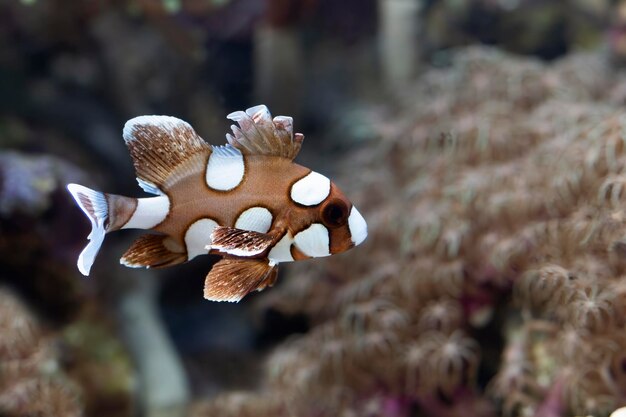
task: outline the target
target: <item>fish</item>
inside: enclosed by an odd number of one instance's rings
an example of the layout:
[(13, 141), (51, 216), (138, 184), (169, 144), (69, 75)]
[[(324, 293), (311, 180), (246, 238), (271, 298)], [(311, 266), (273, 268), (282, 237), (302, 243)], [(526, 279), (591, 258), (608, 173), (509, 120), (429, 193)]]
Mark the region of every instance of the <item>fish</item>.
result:
[(234, 122), (225, 145), (212, 145), (202, 139), (186, 121), (170, 116), (139, 116), (128, 121), (123, 128), (123, 137), (132, 159), (140, 188), (153, 196), (136, 198), (96, 191), (78, 184), (68, 184), (67, 189), (91, 223), (92, 229), (86, 246), (78, 257), (77, 266), (82, 275), (88, 276), (107, 233), (123, 229), (143, 229), (149, 232), (136, 239), (120, 259), (120, 263), (128, 267), (163, 268), (185, 263), (201, 255), (213, 254), (221, 256), (206, 275), (203, 295), (207, 300), (237, 302), (249, 293), (273, 286), (277, 279), (279, 264), (341, 253), (362, 243), (367, 237), (367, 222), (353, 204), (328, 177), (294, 162), (303, 144), (304, 134), (293, 132), (293, 118), (286, 116), (273, 117), (265, 105), (258, 105), (243, 111), (235, 111), (226, 117)]

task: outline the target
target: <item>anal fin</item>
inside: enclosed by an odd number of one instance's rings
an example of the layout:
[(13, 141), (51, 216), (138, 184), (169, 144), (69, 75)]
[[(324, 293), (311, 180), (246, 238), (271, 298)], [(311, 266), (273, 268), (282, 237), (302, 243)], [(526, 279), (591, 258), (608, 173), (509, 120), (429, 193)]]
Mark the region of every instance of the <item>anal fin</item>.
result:
[(161, 268), (185, 262), (187, 259), (186, 251), (182, 246), (178, 244), (170, 237), (166, 235), (159, 235), (147, 234), (139, 237), (124, 254), (120, 260), (120, 263), (126, 266), (131, 267)]
[(238, 302), (246, 295), (255, 290), (259, 291), (274, 284), (277, 278), (278, 266), (265, 259), (224, 258), (214, 265), (205, 280), (204, 297), (209, 300), (216, 301), (221, 301)]

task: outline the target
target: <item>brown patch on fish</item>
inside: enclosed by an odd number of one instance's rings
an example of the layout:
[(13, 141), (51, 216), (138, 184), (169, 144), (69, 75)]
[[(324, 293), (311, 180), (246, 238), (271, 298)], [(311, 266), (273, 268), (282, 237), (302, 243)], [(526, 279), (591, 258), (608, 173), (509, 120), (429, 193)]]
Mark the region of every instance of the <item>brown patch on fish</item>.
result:
[(95, 218), (96, 218), (96, 216), (94, 208), (91, 199), (86, 195), (78, 191), (77, 195), (83, 208), (89, 213), (90, 217)]
[(329, 249), (331, 254), (335, 254), (343, 252), (353, 247), (354, 243), (352, 242), (350, 233), (348, 227), (341, 227), (334, 229), (329, 229)]
[(118, 195), (104, 193), (107, 203), (109, 215), (109, 223), (106, 227), (107, 232), (121, 229), (131, 218), (136, 210), (138, 202), (136, 198), (131, 198)]
[(306, 255), (302, 252), (293, 244), (290, 247), (290, 252), (292, 257), (295, 261), (308, 259), (312, 258), (310, 256)]

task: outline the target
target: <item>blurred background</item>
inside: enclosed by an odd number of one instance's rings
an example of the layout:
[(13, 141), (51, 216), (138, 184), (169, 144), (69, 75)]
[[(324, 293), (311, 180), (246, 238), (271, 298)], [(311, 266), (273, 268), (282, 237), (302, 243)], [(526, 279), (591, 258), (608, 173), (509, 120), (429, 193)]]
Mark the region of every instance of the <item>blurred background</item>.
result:
[[(391, 416), (526, 416), (607, 415), (626, 403), (626, 177), (626, 1), (612, 0), (0, 0), (0, 416)], [(109, 235), (88, 279), (79, 274), (75, 263), (91, 227), (64, 188), (70, 181), (115, 194), (141, 196), (121, 133), (126, 120), (142, 114), (165, 114), (185, 119), (208, 143), (223, 144), (229, 128), (228, 113), (263, 103), (276, 115), (294, 116), (295, 129), (307, 138), (297, 161), (331, 177), (360, 210), (370, 225), (367, 243), (342, 255), (282, 266), (277, 286), (235, 304), (204, 301), (203, 280), (216, 259), (208, 256), (165, 270), (124, 269), (117, 260), (140, 232), (126, 231)]]

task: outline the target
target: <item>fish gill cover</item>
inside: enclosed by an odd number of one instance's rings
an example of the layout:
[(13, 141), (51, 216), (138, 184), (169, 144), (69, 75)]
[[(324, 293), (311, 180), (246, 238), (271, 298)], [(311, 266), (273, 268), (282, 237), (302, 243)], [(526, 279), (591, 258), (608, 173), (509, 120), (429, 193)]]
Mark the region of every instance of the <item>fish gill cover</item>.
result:
[(511, 56), (497, 50), (474, 47), (455, 51), (450, 68), (429, 70), (419, 78), (399, 112), (387, 108), (374, 115), (380, 138), (352, 156), (340, 182), (350, 186), (354, 200), (368, 216), (370, 241), (354, 256), (295, 266), (287, 283), (264, 298), (264, 304), (289, 314), (303, 313), (312, 318), (312, 330), (277, 347), (267, 359), (262, 391), (227, 393), (213, 400), (196, 404), (192, 415), (258, 416), (447, 415), (607, 415), (626, 402), (626, 335), (623, 330), (626, 319), (626, 214), (623, 209), (626, 198), (626, 114), (620, 107), (626, 97), (626, 77), (613, 71), (602, 53), (577, 53), (551, 64)]

